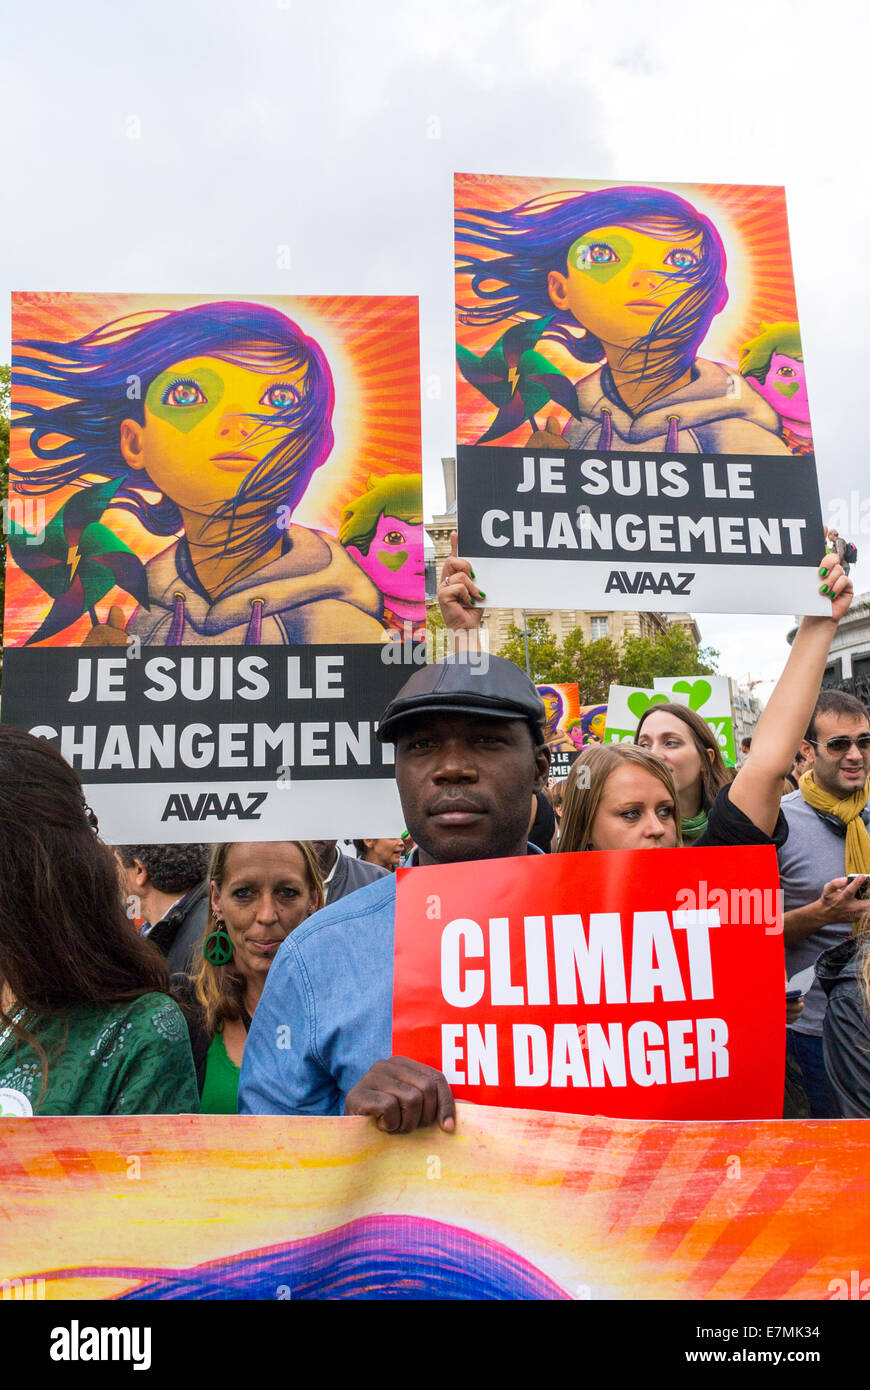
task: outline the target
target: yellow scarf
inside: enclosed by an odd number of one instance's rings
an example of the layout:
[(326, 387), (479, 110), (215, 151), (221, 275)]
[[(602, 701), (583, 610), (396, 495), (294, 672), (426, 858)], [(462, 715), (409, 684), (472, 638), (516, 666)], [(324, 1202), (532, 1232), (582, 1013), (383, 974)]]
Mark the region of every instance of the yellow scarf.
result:
[(870, 874), (870, 836), (860, 816), (870, 796), (870, 777), (866, 780), (863, 787), (855, 790), (851, 795), (841, 800), (834, 795), (821, 789), (814, 780), (811, 768), (802, 774), (799, 781), (799, 788), (804, 800), (815, 810), (835, 816), (847, 826), (845, 842), (845, 872)]

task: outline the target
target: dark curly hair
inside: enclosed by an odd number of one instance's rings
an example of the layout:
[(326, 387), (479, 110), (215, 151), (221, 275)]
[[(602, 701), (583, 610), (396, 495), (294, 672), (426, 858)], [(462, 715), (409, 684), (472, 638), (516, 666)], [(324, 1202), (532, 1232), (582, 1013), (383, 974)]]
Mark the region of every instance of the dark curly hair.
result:
[(116, 851), (125, 867), (131, 868), (135, 860), (139, 860), (146, 870), (153, 886), (158, 892), (181, 894), (205, 880), (209, 862), (210, 846), (206, 844), (154, 845), (149, 844), (139, 845), (115, 845)]

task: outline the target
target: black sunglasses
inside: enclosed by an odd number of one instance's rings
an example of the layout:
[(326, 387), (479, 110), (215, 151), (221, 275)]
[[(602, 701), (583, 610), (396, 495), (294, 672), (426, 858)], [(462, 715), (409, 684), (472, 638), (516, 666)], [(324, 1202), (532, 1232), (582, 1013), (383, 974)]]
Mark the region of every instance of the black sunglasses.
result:
[[(829, 756), (836, 758), (844, 756), (854, 743), (859, 752), (864, 755), (870, 752), (870, 733), (864, 733), (853, 739), (846, 736), (836, 736), (826, 741), (824, 746)], [(820, 746), (819, 741), (812, 739), (805, 740), (816, 747)]]

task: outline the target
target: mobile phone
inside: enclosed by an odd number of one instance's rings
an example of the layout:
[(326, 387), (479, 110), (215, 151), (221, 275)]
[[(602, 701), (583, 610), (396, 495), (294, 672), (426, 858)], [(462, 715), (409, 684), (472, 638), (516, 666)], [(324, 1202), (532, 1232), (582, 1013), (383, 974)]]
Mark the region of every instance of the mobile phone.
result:
[(787, 990), (785, 996), (786, 1001), (789, 1002), (796, 1000), (803, 997), (803, 991), (799, 988), (794, 988), (796, 989)]
[(870, 877), (860, 874), (846, 874), (847, 882), (850, 883), (856, 879), (863, 877), (865, 881), (855, 894), (856, 900), (862, 900), (867, 899), (870, 894)]

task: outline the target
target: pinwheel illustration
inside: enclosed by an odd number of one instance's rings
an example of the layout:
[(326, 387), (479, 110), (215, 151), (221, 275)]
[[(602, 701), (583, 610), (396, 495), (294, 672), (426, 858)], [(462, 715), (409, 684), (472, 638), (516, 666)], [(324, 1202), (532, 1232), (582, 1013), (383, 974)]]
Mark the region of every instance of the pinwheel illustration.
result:
[(478, 442), (482, 444), (509, 433), (527, 420), (535, 431), (538, 427), (534, 412), (544, 409), (551, 401), (574, 413), (577, 403), (576, 389), (571, 380), (534, 348), (553, 316), (545, 316), (514, 325), (480, 358), (463, 346), (457, 346), (458, 365), (465, 379), (499, 408), (496, 418)]
[(93, 623), (98, 623), (95, 605), (116, 585), (149, 609), (147, 579), (143, 562), (100, 519), (124, 479), (116, 479), (103, 484), (90, 486), (73, 495), (48, 522), (42, 536), (33, 536), (15, 522), (10, 523), (7, 541), (16, 564), (55, 601), (38, 629), (27, 639), (26, 646), (58, 634), (89, 611)]

